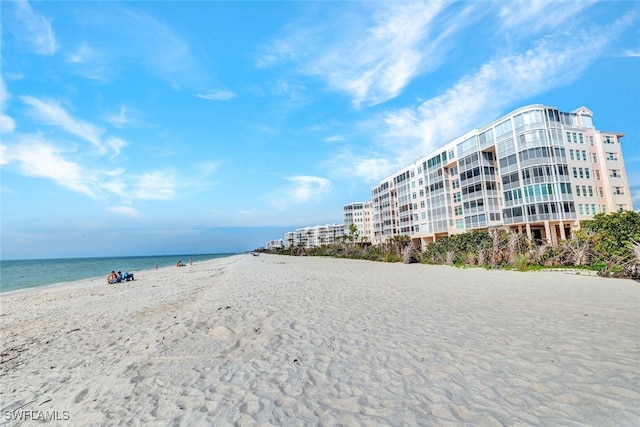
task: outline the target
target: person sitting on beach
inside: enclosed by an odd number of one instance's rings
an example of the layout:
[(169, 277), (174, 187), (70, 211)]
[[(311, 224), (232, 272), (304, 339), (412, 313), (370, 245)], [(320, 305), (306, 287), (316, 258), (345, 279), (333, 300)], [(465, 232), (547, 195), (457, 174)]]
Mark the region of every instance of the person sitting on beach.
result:
[(181, 267), (186, 266), (182, 263), (181, 259), (177, 264), (176, 267)]
[(117, 274), (113, 271), (108, 275), (107, 279), (107, 283), (110, 284), (114, 284), (119, 282)]
[(122, 272), (120, 271), (118, 271), (117, 274), (117, 282), (122, 282), (123, 280)]

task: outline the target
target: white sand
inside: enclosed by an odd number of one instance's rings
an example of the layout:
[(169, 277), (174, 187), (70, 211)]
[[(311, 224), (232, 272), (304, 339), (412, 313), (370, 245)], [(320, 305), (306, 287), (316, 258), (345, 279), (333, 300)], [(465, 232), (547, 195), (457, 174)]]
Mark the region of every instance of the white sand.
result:
[(635, 282), (562, 273), (536, 272), (525, 273), (306, 257), (240, 255), (184, 267), (136, 273), (136, 282), (109, 286), (102, 281), (83, 282), (1, 297), (0, 424), (6, 424), (9, 414), (58, 416), (53, 425), (166, 425), (265, 426), (340, 425), (447, 426), (451, 425), (640, 426), (640, 286)]

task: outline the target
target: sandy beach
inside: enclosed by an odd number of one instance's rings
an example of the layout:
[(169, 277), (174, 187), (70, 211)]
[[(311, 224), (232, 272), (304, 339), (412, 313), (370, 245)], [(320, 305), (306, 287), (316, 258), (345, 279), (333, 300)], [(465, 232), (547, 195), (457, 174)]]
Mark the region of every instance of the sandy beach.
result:
[(137, 272), (133, 282), (107, 286), (104, 280), (84, 281), (0, 297), (1, 363), (0, 370), (0, 425), (29, 425), (49, 417), (51, 425), (320, 426), (503, 426), (526, 425), (563, 426), (640, 426), (640, 286), (637, 282), (558, 272), (516, 272), (308, 257), (264, 255), (241, 255), (198, 263), (192, 266)]

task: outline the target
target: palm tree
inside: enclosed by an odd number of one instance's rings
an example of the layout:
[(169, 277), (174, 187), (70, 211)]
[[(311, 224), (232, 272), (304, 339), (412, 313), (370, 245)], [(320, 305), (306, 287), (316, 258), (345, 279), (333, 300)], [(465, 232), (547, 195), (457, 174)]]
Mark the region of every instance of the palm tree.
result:
[(352, 244), (355, 248), (355, 242), (359, 234), (357, 226), (356, 227), (355, 223), (351, 223), (349, 226), (350, 237), (349, 238), (352, 242)]

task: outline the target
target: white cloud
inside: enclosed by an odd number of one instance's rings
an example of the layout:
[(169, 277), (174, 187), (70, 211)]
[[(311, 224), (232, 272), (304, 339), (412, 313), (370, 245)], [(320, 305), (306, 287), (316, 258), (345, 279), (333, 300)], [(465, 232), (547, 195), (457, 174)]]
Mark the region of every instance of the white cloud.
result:
[(357, 4), (367, 10), (352, 14), (341, 8), (342, 16), (334, 16), (323, 26), (309, 27), (304, 24), (283, 39), (273, 42), (265, 49), (266, 53), (256, 62), (262, 67), (274, 65), (281, 61), (292, 61), (300, 64), (301, 71), (306, 74), (316, 76), (326, 81), (330, 88), (347, 94), (351, 97), (354, 107), (379, 104), (395, 97), (418, 75), (439, 65), (446, 51), (445, 41), (475, 20), (478, 14), (471, 13), (471, 9), (478, 10), (476, 6), (458, 8), (442, 17), (442, 24), (436, 21), (447, 8), (449, 1), (429, 2), (378, 2)]
[(106, 144), (107, 145), (113, 149), (115, 156), (119, 155), (122, 149), (123, 148), (128, 145), (127, 141), (117, 137), (111, 137), (107, 139)]
[(624, 51), (623, 51), (621, 56), (623, 57), (638, 58), (640, 57), (640, 50), (626, 50)]
[(321, 177), (309, 176), (294, 176), (286, 178), (292, 185), (286, 192), (288, 200), (294, 203), (305, 203), (325, 195), (331, 186), (331, 182), (327, 179)]
[(388, 111), (360, 124), (371, 137), (372, 147), (345, 148), (322, 165), (334, 176), (356, 178), (364, 182), (378, 181), (398, 169), (407, 165), (478, 126), (483, 125), (505, 113), (505, 110), (519, 105), (523, 99), (529, 99), (556, 87), (570, 83), (580, 76), (591, 63), (602, 55), (615, 37), (635, 21), (635, 15), (630, 13), (610, 25), (606, 30), (593, 26), (587, 31), (574, 31), (569, 38), (563, 31), (535, 41), (530, 49), (496, 58), (485, 63), (475, 72), (462, 77), (452, 86), (441, 94), (414, 107)]
[(147, 200), (170, 200), (174, 198), (176, 191), (176, 185), (174, 175), (171, 171), (156, 171), (143, 174), (132, 185), (133, 187), (132, 198)]
[(68, 56), (68, 61), (72, 63), (78, 64), (82, 64), (88, 62), (96, 57), (96, 51), (90, 47), (86, 42), (82, 42), (75, 53), (70, 53)]
[[(26, 0), (19, 0), (14, 3), (16, 7), (15, 12), (15, 19), (10, 26), (15, 37), (22, 42), (28, 45), (35, 53), (46, 55), (53, 55), (58, 49), (58, 45), (50, 21), (42, 15), (36, 12)], [(7, 2), (3, 2), (3, 13), (7, 13), (6, 10)]]
[(34, 118), (46, 124), (59, 127), (68, 132), (90, 143), (102, 153), (105, 149), (101, 141), (101, 136), (104, 132), (104, 129), (89, 123), (75, 119), (63, 108), (57, 102), (50, 100), (41, 100), (37, 98), (29, 96), (23, 96), (19, 98), (26, 104), (32, 107), (32, 114)]
[(524, 35), (545, 30), (555, 29), (560, 26), (565, 25), (567, 21), (580, 13), (585, 9), (596, 3), (595, 0), (574, 1), (572, 0), (511, 0), (509, 1), (500, 3), (501, 7), (499, 13), (499, 17), (502, 24), (502, 29), (506, 31), (512, 32), (516, 30), (515, 34)]
[[(166, 24), (149, 15), (131, 10), (126, 10), (119, 19), (124, 17), (127, 21), (125, 37), (119, 40), (123, 43), (125, 51), (135, 55), (147, 65), (151, 71), (169, 82), (175, 89), (179, 89), (183, 86), (194, 87), (201, 87), (208, 78), (205, 72), (199, 68), (197, 60), (192, 54), (188, 44)], [(129, 37), (136, 39), (134, 52), (129, 44)]]
[(139, 218), (143, 217), (142, 213), (138, 210), (131, 206), (127, 205), (118, 205), (116, 206), (108, 206), (106, 210), (125, 216), (133, 218)]
[(5, 84), (4, 80), (2, 76), (0, 76), (0, 134), (5, 134), (13, 132), (15, 129), (15, 123), (14, 119), (9, 116), (4, 114), (6, 104), (10, 97), (10, 95)]
[(72, 72), (84, 78), (98, 81), (104, 83), (112, 81), (117, 76), (119, 71), (122, 66), (120, 63), (114, 63), (114, 54), (105, 48), (99, 49), (90, 46), (87, 42), (83, 41), (80, 45), (74, 52), (67, 54), (66, 58), (72, 67)]
[(9, 159), (7, 156), (7, 146), (0, 144), (0, 165), (4, 165), (9, 163)]
[(13, 147), (5, 149), (5, 158), (10, 162), (16, 162), (22, 173), (27, 176), (50, 179), (60, 185), (73, 191), (81, 193), (92, 197), (96, 197), (93, 187), (96, 180), (87, 173), (79, 164), (64, 159), (57, 148), (44, 142), (33, 138), (29, 138)]
[[(503, 113), (505, 108), (554, 88), (574, 81), (604, 50), (619, 31), (617, 27), (630, 25), (631, 20), (626, 17), (611, 26), (610, 31), (602, 31), (596, 28), (573, 34), (571, 38), (564, 36), (550, 37), (539, 40), (534, 47), (523, 52), (495, 59), (483, 65), (476, 73), (465, 76), (444, 93), (421, 104), (418, 108), (393, 111), (386, 114), (380, 123), (384, 123), (383, 138), (379, 144), (407, 164), (476, 126), (481, 125)], [(558, 42), (557, 38), (562, 38), (563, 42)]]
[(143, 126), (147, 124), (144, 121), (136, 117), (140, 115), (140, 113), (127, 107), (122, 104), (117, 111), (104, 115), (103, 117), (108, 123), (117, 128), (123, 128), (129, 126)]
[(199, 98), (208, 100), (223, 101), (232, 99), (236, 97), (236, 94), (230, 91), (220, 90), (213, 90), (206, 93), (195, 95)]
[(197, 163), (196, 168), (200, 173), (202, 176), (206, 177), (218, 170), (221, 164), (220, 162), (212, 161), (204, 161), (206, 162)]
[(326, 196), (331, 187), (331, 181), (325, 178), (314, 176), (292, 176), (285, 178), (289, 183), (288, 186), (277, 189), (267, 196), (271, 205), (280, 211), (285, 210), (294, 204), (316, 203)]
[(325, 141), (330, 143), (341, 142), (345, 140), (346, 139), (344, 136), (338, 135), (333, 135), (326, 138), (325, 137)]
[(368, 183), (370, 184), (377, 181), (381, 178), (387, 176), (396, 170), (404, 166), (396, 157), (383, 154), (374, 150), (361, 150), (355, 151), (345, 148), (335, 153), (333, 157), (322, 164), (323, 169), (330, 171), (331, 176), (337, 177), (341, 179), (345, 177), (355, 178), (360, 182)]

